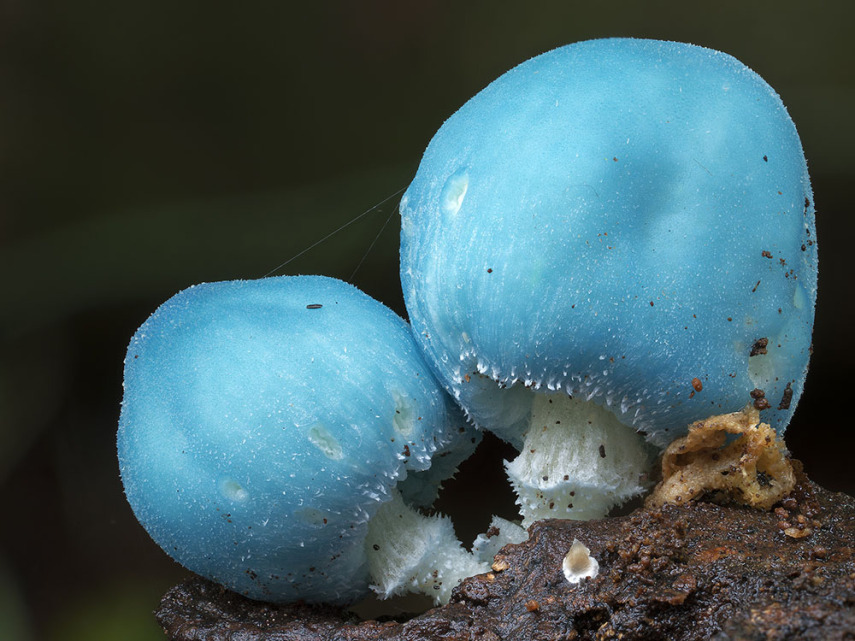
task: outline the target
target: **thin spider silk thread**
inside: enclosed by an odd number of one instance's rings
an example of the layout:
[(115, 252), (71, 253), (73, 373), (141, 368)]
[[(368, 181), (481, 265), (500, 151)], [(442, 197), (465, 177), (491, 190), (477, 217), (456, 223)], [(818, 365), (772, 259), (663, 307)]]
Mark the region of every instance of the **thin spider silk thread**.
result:
[[(363, 212), (337, 228), (287, 260), (272, 269), (261, 277), (271, 276), (292, 262), (326, 241), (379, 208), (393, 198), (405, 191), (406, 187), (403, 187), (398, 190)], [(385, 221), (380, 231), (371, 243), (363, 256), (350, 276), (351, 280), (365, 260), (368, 254), (372, 249), (385, 228), (397, 209), (397, 206)]]

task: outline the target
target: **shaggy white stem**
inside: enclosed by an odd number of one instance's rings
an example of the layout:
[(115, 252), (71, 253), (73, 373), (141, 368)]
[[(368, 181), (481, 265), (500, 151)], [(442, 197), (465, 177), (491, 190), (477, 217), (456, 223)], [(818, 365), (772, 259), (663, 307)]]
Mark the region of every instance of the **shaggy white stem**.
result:
[(480, 560), (464, 549), (455, 534), (451, 520), (442, 516), (427, 517), (405, 504), (398, 493), (394, 491), (392, 500), (383, 504), (369, 523), (369, 531), (366, 540), (366, 550), (374, 591), (384, 598), (407, 592), (426, 594), (438, 604), (447, 603), (455, 586), (465, 578), (489, 571), (489, 564)]
[(535, 396), (530, 423), (520, 455), (511, 462), (506, 462), (507, 472), (517, 494), (525, 528), (537, 520), (552, 518), (585, 520), (603, 517), (613, 507), (644, 491), (655, 452), (634, 429), (623, 424), (609, 411), (595, 404), (560, 394), (539, 394)]
[(497, 516), (493, 516), (488, 531), (478, 535), (473, 544), (473, 552), (483, 563), (492, 564), (494, 557), (505, 545), (523, 543), (528, 537), (528, 532), (521, 526)]

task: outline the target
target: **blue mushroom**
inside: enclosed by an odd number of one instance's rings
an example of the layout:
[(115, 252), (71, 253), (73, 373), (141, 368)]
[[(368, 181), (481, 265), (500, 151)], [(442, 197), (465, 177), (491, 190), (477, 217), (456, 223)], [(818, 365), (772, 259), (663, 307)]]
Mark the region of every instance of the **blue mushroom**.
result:
[(494, 81), (445, 122), (429, 144), (416, 176), (401, 201), (401, 279), (414, 334), (437, 374), (474, 422), (516, 445), (524, 454), (508, 465), (527, 521), (543, 517), (592, 518), (642, 490), (651, 458), (696, 420), (754, 404), (777, 433), (783, 434), (801, 395), (809, 359), (817, 278), (817, 254), (813, 199), (805, 159), (796, 129), (777, 93), (755, 73), (727, 54), (687, 44), (633, 39), (604, 39), (565, 46), (529, 60)]
[[(426, 366), (405, 322), (387, 308), (347, 283), (325, 277), (279, 277), (259, 280), (202, 284), (182, 291), (161, 306), (137, 331), (128, 348), (118, 442), (120, 468), (128, 502), (153, 539), (181, 565), (251, 598), (280, 602), (298, 600), (349, 603), (367, 594), (370, 585), (384, 596), (412, 588), (445, 600), (458, 579), (488, 568), (460, 547), (448, 519), (422, 516), (411, 506), (428, 504), (435, 498), (438, 485), (474, 448), (479, 439)], [(438, 564), (451, 567), (453, 572), (433, 573)]]

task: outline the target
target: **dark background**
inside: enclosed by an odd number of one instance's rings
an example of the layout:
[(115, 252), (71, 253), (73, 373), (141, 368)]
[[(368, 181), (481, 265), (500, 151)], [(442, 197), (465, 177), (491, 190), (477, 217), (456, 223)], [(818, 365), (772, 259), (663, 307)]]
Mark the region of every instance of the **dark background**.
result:
[[(538, 53), (573, 41), (604, 36), (640, 36), (691, 42), (726, 51), (756, 70), (780, 93), (798, 126), (810, 165), (817, 204), (821, 270), (814, 359), (803, 399), (787, 434), (788, 445), (817, 481), (832, 489), (855, 493), (847, 383), (855, 352), (849, 335), (853, 322), (851, 246), (855, 230), (850, 212), (855, 150), (854, 3), (744, 2), (459, 2), (380, 0), (294, 3), (0, 1), (0, 436), (0, 639), (157, 639), (159, 634), (150, 614), (163, 590), (184, 574), (147, 537), (124, 502), (114, 452), (124, 350), (133, 331), (160, 302), (194, 282), (261, 276), (408, 184), (431, 134), (461, 104), (506, 69)], [(394, 199), (289, 264), (278, 273), (321, 273), (349, 279), (402, 314), (397, 272), (398, 216), (393, 216), (371, 251), (365, 255), (398, 200)], [(460, 488), (478, 522), (461, 525), (464, 540), (485, 525), (487, 514), (509, 500), (479, 495)], [(495, 442), (489, 470), (501, 469)], [(477, 472), (463, 469), (464, 482)]]

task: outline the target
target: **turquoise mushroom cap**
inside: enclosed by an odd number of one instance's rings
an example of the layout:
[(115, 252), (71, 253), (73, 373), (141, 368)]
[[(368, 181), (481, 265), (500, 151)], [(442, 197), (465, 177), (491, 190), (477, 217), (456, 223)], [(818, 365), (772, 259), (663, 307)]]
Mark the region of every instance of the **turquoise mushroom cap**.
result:
[(478, 426), (488, 428), (521, 448), (540, 397), (567, 397), (597, 406), (659, 448), (685, 433), (688, 423), (719, 413), (738, 411), (751, 401), (763, 409), (761, 418), (783, 434), (801, 395), (809, 359), (817, 278), (817, 256), (813, 198), (800, 138), (779, 96), (762, 78), (729, 55), (689, 44), (633, 39), (603, 39), (568, 45), (536, 57), (503, 74), (450, 117), (434, 136), (401, 203), (401, 279), (413, 331), (437, 374)]
[[(298, 600), (347, 603), (367, 594), (370, 580), (365, 544), (369, 521), (393, 493), (414, 505), (432, 501), (441, 478), (430, 470), (436, 456), (459, 461), (473, 449), (477, 438), (424, 362), (407, 324), (390, 310), (349, 284), (330, 278), (302, 276), (203, 284), (184, 290), (163, 304), (137, 331), (128, 348), (118, 442), (120, 469), (127, 497), (139, 521), (166, 552), (187, 568), (252, 598), (280, 602)], [(449, 475), (455, 467), (445, 462), (439, 467)]]

